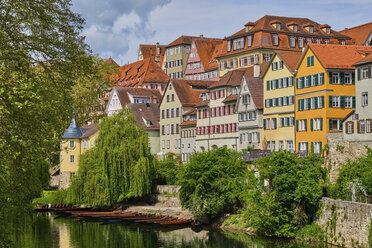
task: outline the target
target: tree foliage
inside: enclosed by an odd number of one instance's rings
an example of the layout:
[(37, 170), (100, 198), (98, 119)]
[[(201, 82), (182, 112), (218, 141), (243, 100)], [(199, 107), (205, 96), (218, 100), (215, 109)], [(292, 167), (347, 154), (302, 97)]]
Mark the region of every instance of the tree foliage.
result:
[(321, 167), (322, 161), (319, 157), (312, 155), (306, 158), (300, 158), (288, 152), (277, 152), (272, 155), (260, 159), (255, 162), (256, 176), (253, 171), (250, 172), (249, 183), (250, 190), (247, 191), (245, 216), (250, 225), (260, 232), (270, 235), (285, 237), (289, 237), (294, 236), (295, 232), (301, 227), (311, 222), (314, 218), (318, 207), (319, 201), (323, 194), (323, 188), (326, 176), (324, 169)]
[(149, 151), (147, 134), (143, 128), (136, 125), (136, 121), (133, 113), (126, 107), (115, 115), (110, 117), (105, 117), (100, 124), (99, 135), (97, 141), (97, 146), (86, 153), (82, 155), (79, 165), (79, 169), (77, 174), (73, 179), (70, 187), (68, 191), (68, 201), (74, 203), (82, 203), (94, 205), (107, 205), (134, 197), (140, 197), (150, 193), (153, 178), (155, 174), (154, 159)]
[[(368, 147), (366, 156), (357, 159), (353, 161), (349, 161), (343, 164), (342, 164), (336, 184), (332, 189), (331, 196), (335, 198), (339, 198), (347, 200), (351, 200), (352, 190), (357, 196), (359, 192), (360, 193), (365, 193), (372, 196), (372, 150)], [(360, 185), (360, 187), (357, 186)]]
[(245, 190), (245, 177), (247, 169), (246, 163), (242, 159), (241, 154), (223, 147), (206, 152), (196, 153), (191, 156), (190, 162), (183, 166), (179, 176), (179, 183), (181, 187), (180, 192), (180, 197), (182, 206), (188, 208), (193, 213), (195, 217), (207, 217), (209, 220), (215, 217), (228, 207), (239, 201), (242, 191)]
[(159, 184), (172, 185), (176, 184), (178, 177), (180, 169), (181, 169), (182, 163), (181, 159), (179, 157), (175, 157), (175, 154), (171, 153), (169, 153), (164, 159), (157, 162), (157, 180)]

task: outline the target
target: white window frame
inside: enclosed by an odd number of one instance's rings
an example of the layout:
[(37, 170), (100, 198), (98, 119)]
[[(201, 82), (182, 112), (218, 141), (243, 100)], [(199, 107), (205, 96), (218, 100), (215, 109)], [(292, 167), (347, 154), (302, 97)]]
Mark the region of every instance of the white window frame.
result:
[(366, 106), (368, 106), (368, 92), (362, 92), (362, 99), (361, 103), (363, 107)]

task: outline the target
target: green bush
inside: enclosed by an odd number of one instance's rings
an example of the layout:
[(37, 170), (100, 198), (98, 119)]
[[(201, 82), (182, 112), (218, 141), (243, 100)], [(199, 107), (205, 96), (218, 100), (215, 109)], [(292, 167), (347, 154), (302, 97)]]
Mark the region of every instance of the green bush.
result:
[(256, 172), (250, 171), (249, 189), (246, 195), (246, 208), (245, 212), (246, 220), (259, 232), (269, 235), (273, 235), (281, 237), (293, 237), (298, 229), (312, 222), (316, 215), (317, 210), (319, 206), (319, 200), (323, 194), (323, 187), (326, 176), (325, 170), (321, 167), (322, 159), (313, 155), (306, 158), (300, 158), (288, 152), (277, 152), (269, 156), (257, 160), (254, 164)]
[(312, 240), (323, 241), (324, 239), (324, 232), (321, 227), (317, 224), (316, 223), (312, 223), (312, 224), (307, 225), (302, 228), (297, 232), (296, 236), (301, 239), (306, 240)]
[(181, 165), (179, 159), (175, 158), (176, 157), (172, 154), (168, 154), (165, 159), (158, 161), (157, 166), (157, 174), (158, 180), (160, 184), (173, 185), (176, 183)]
[(183, 207), (187, 208), (193, 213), (195, 217), (206, 217), (211, 220), (229, 207), (239, 202), (242, 192), (247, 189), (245, 185), (247, 170), (246, 162), (242, 160), (241, 154), (229, 149), (223, 147), (206, 152), (196, 153), (191, 156), (190, 162), (183, 166), (181, 170), (178, 183), (181, 187), (180, 192), (180, 199)]

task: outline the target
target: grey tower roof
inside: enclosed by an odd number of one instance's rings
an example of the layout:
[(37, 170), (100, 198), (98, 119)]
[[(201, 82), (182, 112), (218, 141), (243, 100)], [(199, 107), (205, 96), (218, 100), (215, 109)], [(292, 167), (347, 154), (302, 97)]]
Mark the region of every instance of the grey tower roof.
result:
[(78, 125), (74, 117), (73, 117), (68, 128), (65, 132), (62, 137), (64, 139), (78, 139), (82, 136), (83, 132), (82, 131)]

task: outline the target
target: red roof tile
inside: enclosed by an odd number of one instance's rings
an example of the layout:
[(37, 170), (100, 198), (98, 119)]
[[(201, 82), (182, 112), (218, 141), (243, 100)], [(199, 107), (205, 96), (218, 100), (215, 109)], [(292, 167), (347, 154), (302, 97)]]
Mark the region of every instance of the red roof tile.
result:
[[(139, 46), (139, 51), (142, 53), (143, 59), (152, 58), (155, 60), (156, 56), (159, 56), (159, 64), (162, 65), (166, 48), (166, 45), (149, 45), (141, 44)], [(160, 50), (158, 55), (157, 52), (157, 46), (158, 46), (159, 50)]]
[(119, 67), (120, 66), (116, 63), (115, 59), (114, 61), (111, 57), (106, 60), (106, 61), (110, 63), (114, 64)]
[(263, 95), (263, 82), (261, 78), (253, 77), (245, 77), (247, 85), (254, 103), (257, 109), (263, 109), (263, 104), (264, 100)]
[(197, 121), (192, 121), (188, 120), (186, 121), (185, 121), (180, 124), (181, 126), (185, 126), (196, 125), (197, 123)]
[(149, 58), (122, 66), (119, 69), (120, 73), (120, 77), (117, 81), (117, 86), (128, 87), (138, 87), (145, 83), (166, 83), (169, 81), (169, 77), (160, 67), (154, 60), (153, 58)]
[(361, 46), (349, 45), (332, 45), (314, 44), (310, 44), (309, 48), (313, 51), (324, 67), (328, 69), (355, 69), (353, 65), (362, 59), (364, 55), (372, 53), (372, 47)]
[[(213, 69), (218, 69), (218, 64), (214, 56), (218, 53), (218, 49), (220, 49), (220, 46), (223, 42), (223, 40), (217, 39), (206, 39), (202, 38), (204, 39), (198, 39), (194, 40), (197, 51), (201, 62), (205, 71), (207, 71)], [(214, 51), (217, 50), (216, 52)]]
[(200, 98), (200, 94), (204, 92), (205, 92), (208, 87), (212, 82), (212, 81), (190, 80), (189, 80), (172, 79), (171, 82), (182, 105), (182, 106), (187, 107), (194, 106), (198, 103), (202, 101), (202, 98)]
[(231, 102), (232, 101), (236, 101), (238, 99), (238, 95), (233, 95), (231, 94), (225, 98), (222, 102), (223, 103)]
[(276, 52), (278, 55), (284, 62), (289, 68), (292, 72), (294, 72), (296, 68), (296, 66), (298, 62), (301, 57), (302, 53), (301, 52), (289, 51), (276, 51)]
[(183, 114), (183, 116), (190, 115), (196, 115), (197, 112), (195, 108), (192, 109)]
[(130, 98), (130, 94), (132, 96), (143, 96), (157, 99), (158, 104), (161, 101), (162, 97), (159, 91), (155, 89), (141, 88), (120, 87), (114, 87), (117, 93), (120, 102), (122, 106), (124, 106), (132, 102)]
[(350, 36), (352, 38), (351, 43), (357, 45), (364, 45), (367, 41), (368, 38), (372, 32), (372, 22), (364, 24), (355, 27), (349, 28), (346, 29), (339, 32), (340, 33), (344, 35)]
[(369, 54), (369, 55), (365, 57), (361, 60), (354, 64), (355, 65), (360, 65), (368, 63), (371, 63), (372, 61), (372, 54)]
[(179, 37), (175, 40), (166, 46), (166, 47), (170, 47), (178, 45), (185, 44), (191, 45), (193, 39), (199, 38), (201, 37), (195, 36), (187, 36), (183, 35)]

